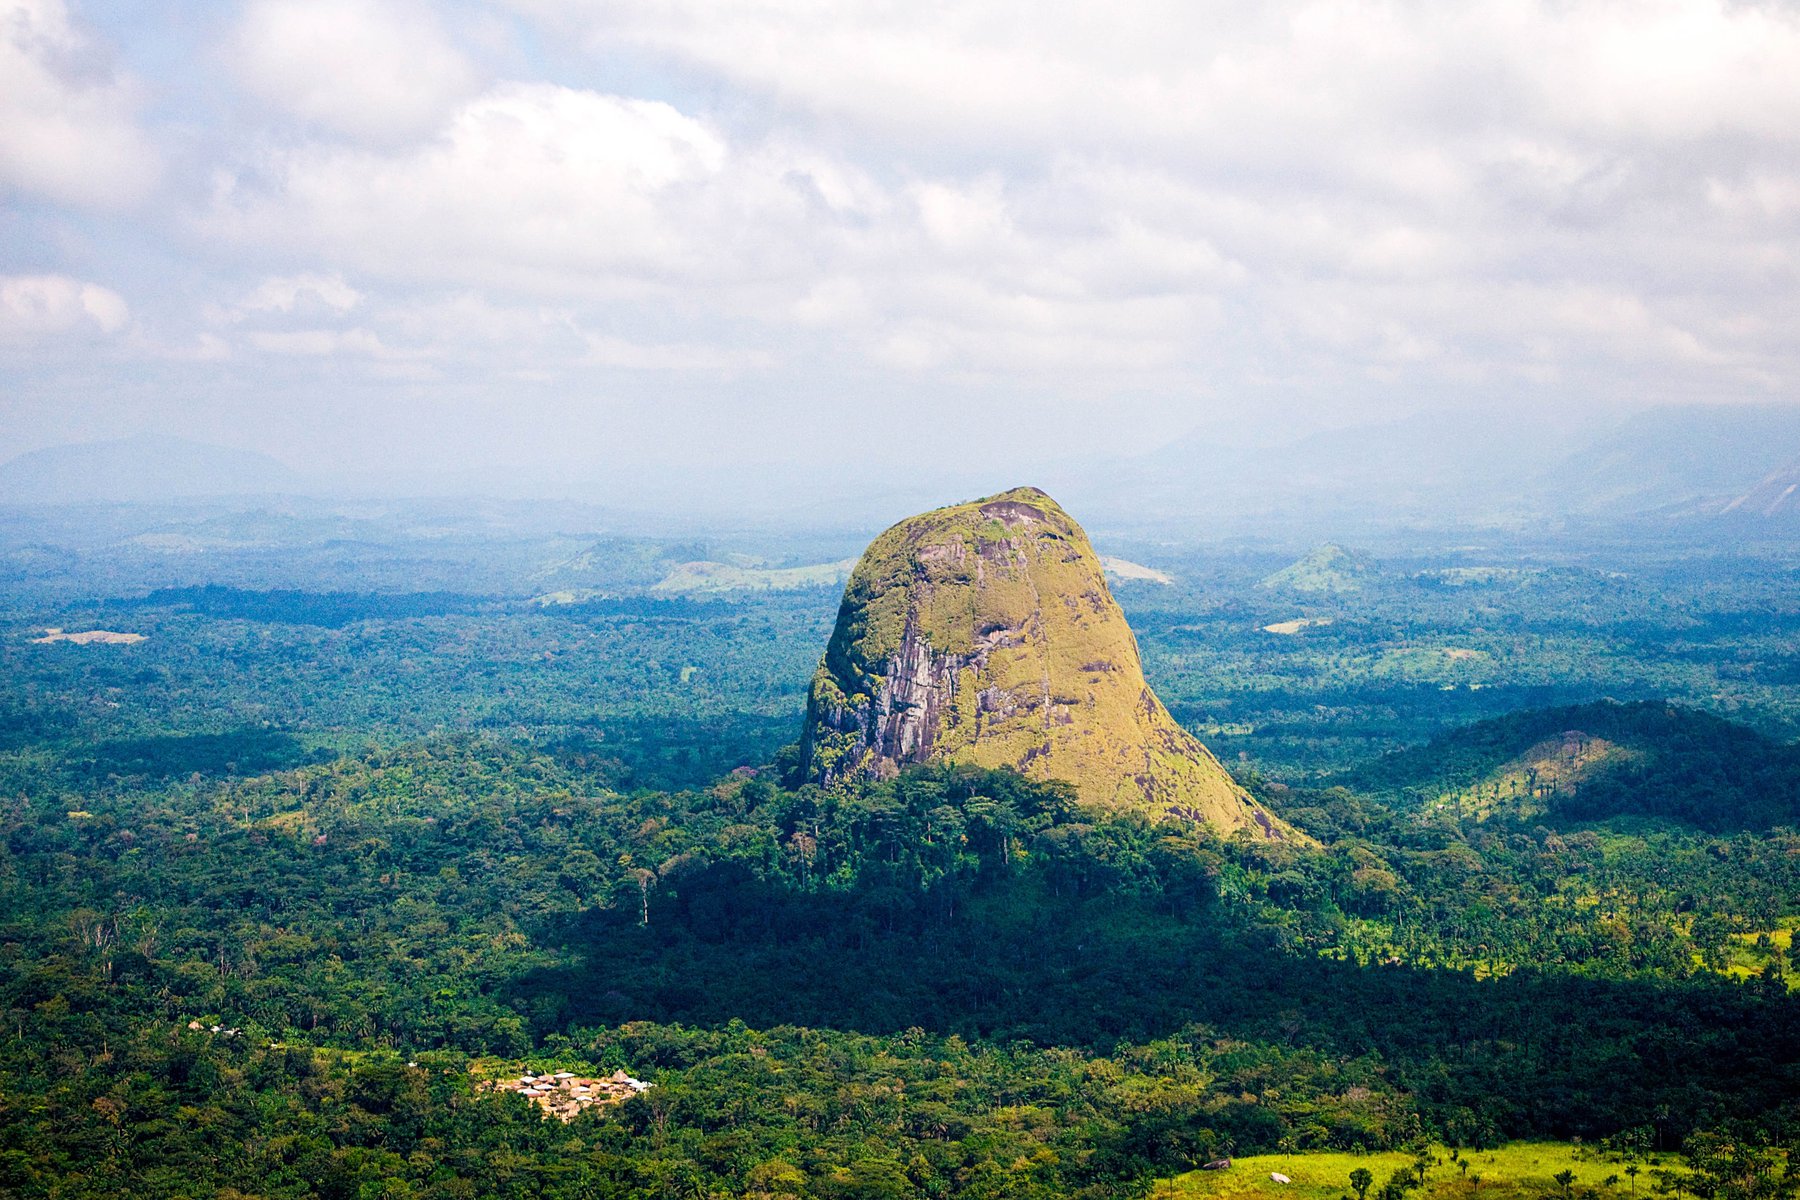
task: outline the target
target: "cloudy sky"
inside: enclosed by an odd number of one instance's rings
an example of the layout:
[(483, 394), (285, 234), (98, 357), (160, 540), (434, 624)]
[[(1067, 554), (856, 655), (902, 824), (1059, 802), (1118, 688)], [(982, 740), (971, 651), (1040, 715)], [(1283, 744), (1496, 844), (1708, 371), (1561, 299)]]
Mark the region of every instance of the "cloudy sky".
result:
[(151, 430), (273, 451), (302, 468), (415, 476), (531, 471), (553, 480), (613, 469), (866, 457), (891, 472), (961, 453), (1017, 460), (1148, 448), (1198, 426), (1249, 440), (1435, 408), (1591, 410), (1676, 402), (1800, 401), (1800, 5), (1692, 0), (1050, 4), (1017, 0), (443, 0), (0, 0), (0, 452)]

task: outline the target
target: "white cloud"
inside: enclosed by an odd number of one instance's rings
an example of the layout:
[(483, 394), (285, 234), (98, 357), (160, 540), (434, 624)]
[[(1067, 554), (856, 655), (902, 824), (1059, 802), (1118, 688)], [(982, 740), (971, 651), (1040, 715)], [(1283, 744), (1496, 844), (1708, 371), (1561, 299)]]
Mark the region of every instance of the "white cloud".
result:
[(664, 344), (642, 343), (605, 335), (588, 335), (584, 364), (642, 371), (695, 371), (711, 373), (728, 373), (765, 368), (772, 365), (769, 354), (752, 350), (737, 350), (701, 344)]
[(1013, 232), (1000, 180), (990, 176), (971, 186), (961, 187), (939, 182), (924, 183), (914, 189), (921, 224), (925, 232), (934, 242), (953, 250), (976, 248), (989, 249), (1009, 239)]
[(0, 0), (0, 184), (44, 199), (85, 208), (116, 208), (135, 204), (153, 187), (159, 172), (158, 157), (147, 136), (136, 126), (134, 87), (113, 75), (101, 50), (75, 29), (61, 0)]
[(301, 276), (266, 279), (239, 305), (218, 308), (212, 316), (220, 333), (207, 333), (186, 357), (196, 361), (220, 357), (230, 345), (260, 353), (273, 369), (276, 359), (295, 365), (324, 364), (387, 378), (532, 379), (543, 381), (592, 377), (595, 367), (642, 372), (732, 375), (768, 368), (771, 356), (760, 350), (701, 341), (673, 342), (640, 333), (599, 332), (583, 312), (573, 307), (496, 303), (471, 290), (445, 294), (369, 291), (353, 287), (340, 276)]
[(303, 274), (267, 278), (244, 297), (236, 307), (235, 316), (265, 313), (290, 313), (311, 308), (338, 314), (349, 312), (360, 303), (362, 295), (339, 275)]
[(1638, 137), (1696, 139), (1747, 136), (1800, 145), (1800, 13), (1783, 4), (1732, 3), (1728, 0), (1652, 0), (1627, 7), (1591, 2), (1564, 14), (1546, 6), (1538, 11), (1550, 68), (1538, 75), (1546, 106), (1554, 105), (1568, 127), (1586, 135), (1617, 133)]
[[(630, 46), (668, 53), (788, 104), (935, 142), (1101, 148), (1157, 146), (1246, 161), (1276, 162), (1350, 134), (1340, 167), (1372, 140), (1438, 145), (1445, 132), (1541, 123), (1587, 135), (1610, 130), (1655, 137), (1716, 135), (1737, 130), (1794, 142), (1800, 99), (1794, 64), (1800, 48), (1800, 15), (1787, 5), (1705, 0), (1656, 0), (1627, 6), (1608, 0), (1486, 0), (1447, 6), (1422, 0), (1302, 0), (1298, 2), (1142, 0), (1125, 7), (1044, 6), (1024, 0), (993, 0), (952, 6), (828, 0), (620, 0), (600, 7), (581, 0), (512, 0), (515, 7), (577, 33), (602, 52)], [(1304, 149), (1282, 139), (1301, 133)]]
[(331, 315), (343, 315), (362, 302), (362, 294), (347, 284), (342, 276), (308, 272), (299, 275), (271, 275), (219, 315), (222, 320), (242, 320), (246, 318), (297, 313), (327, 313)]
[[(1745, 359), (1800, 379), (1792, 322), (1746, 324), (1744, 310), (1796, 310), (1793, 163), (1800, 159), (1800, 9), (1707, 0), (1485, 0), (1457, 5), (1359, 0), (1194, 5), (1164, 0), (1100, 9), (987, 0), (953, 6), (787, 0), (513, 0), (514, 6), (605, 56), (658, 56), (715, 81), (749, 117), (871, 176), (902, 178), (856, 222), (823, 222), (798, 243), (764, 234), (816, 268), (779, 310), (803, 325), (843, 328), (880, 361), (917, 370), (984, 362), (1013, 369), (1038, 351), (1055, 371), (1078, 359), (1115, 371), (1136, 363), (1254, 379), (1273, 355), (1311, 359), (1329, 390), (1331, 369), (1408, 369), (1417, 386), (1470, 374), (1587, 361), (1719, 370), (1722, 389), (1738, 388)], [(1655, 313), (1628, 332), (1571, 314), (1564, 296), (1640, 294)], [(1621, 369), (1619, 393), (1631, 394), (1642, 378)], [(1147, 319), (1134, 299), (1169, 299)]]
[[(1378, 379), (1397, 403), (1432, 403), (1469, 380), (1579, 380), (1602, 398), (1759, 395), (1800, 378), (1800, 9), (1732, 0), (1474, 0), (1449, 6), (1417, 0), (1147, 0), (1105, 9), (980, 0), (949, 6), (791, 0), (509, 0), (537, 28), (516, 42), (507, 23), (421, 0), (248, 0), (231, 29), (202, 35), (235, 54), (233, 75), (281, 114), (224, 112), (212, 80), (195, 84), (178, 138), (185, 176), (217, 184), (174, 222), (141, 221), (119, 244), (153, 245), (176, 225), (183, 282), (132, 281), (133, 300), (166, 344), (255, 354), (269, 373), (345, 372), (392, 378), (595, 380), (623, 371), (645, 392), (676, 373), (786, 372), (823, 407), (852, 371), (1014, 392), (1338, 395), (1347, 379)], [(130, 90), (73, 68), (36, 35), (9, 43), (64, 89), (95, 79), (86, 96), (130, 134)], [(54, 0), (3, 0), (72, 46), (83, 47)], [(118, 278), (73, 258), (58, 270)]]
[(366, 329), (357, 328), (348, 330), (310, 329), (270, 331), (253, 331), (246, 335), (250, 344), (260, 350), (275, 354), (314, 357), (327, 357), (347, 354), (375, 358), (394, 357), (393, 353), (376, 334)]
[(103, 286), (60, 275), (33, 275), (25, 276), (0, 276), (0, 340), (28, 343), (57, 337), (111, 335), (121, 332), (130, 324), (130, 310), (121, 295)]
[(684, 192), (718, 175), (726, 165), (726, 145), (705, 126), (664, 103), (627, 99), (544, 84), (510, 84), (497, 87), (456, 110), (440, 133), (423, 142), (388, 151), (313, 142), (271, 153), (240, 175), (225, 175), (203, 227), (207, 233), (265, 246), (280, 245), (354, 261), (360, 270), (401, 278), (533, 288), (604, 288), (614, 279), (704, 268), (704, 256), (687, 229)]
[(398, 0), (254, 0), (246, 6), (229, 50), (241, 85), (289, 114), (354, 138), (390, 143), (432, 131), (455, 106), (478, 89), (478, 72), (452, 44), (429, 8)]

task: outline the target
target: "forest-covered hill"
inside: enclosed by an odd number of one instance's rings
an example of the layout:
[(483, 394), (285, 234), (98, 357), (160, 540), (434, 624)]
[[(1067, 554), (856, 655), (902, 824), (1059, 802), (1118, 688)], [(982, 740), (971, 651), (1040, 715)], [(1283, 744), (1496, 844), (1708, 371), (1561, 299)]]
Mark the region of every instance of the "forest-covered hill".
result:
[[(700, 792), (611, 795), (547, 757), (464, 739), (153, 794), (129, 791), (60, 813), (54, 800), (15, 804), (7, 814), (3, 986), (14, 1026), (6, 1048), (5, 1187), (70, 1195), (170, 1186), (167, 1163), (244, 1192), (335, 1194), (341, 1180), (394, 1179), (446, 1196), (525, 1136), (512, 1099), (471, 1092), (474, 1059), (625, 1067), (658, 1085), (616, 1116), (585, 1116), (530, 1174), (560, 1163), (570, 1189), (600, 1167), (625, 1194), (654, 1194), (667, 1173), (696, 1172), (706, 1189), (746, 1189), (757, 1166), (787, 1162), (810, 1183), (891, 1161), (942, 1187), (1048, 1149), (1037, 1182), (1049, 1189), (1109, 1188), (1234, 1150), (1392, 1148), (1428, 1133), (1472, 1146), (1520, 1136), (1603, 1136), (1643, 1124), (1671, 1148), (1697, 1129), (1779, 1113), (1800, 1087), (1800, 1005), (1774, 977), (1745, 986), (1691, 964), (1682, 937), (1654, 911), (1569, 908), (1552, 931), (1560, 963), (1525, 938), (1492, 947), (1482, 970), (1430, 970), (1471, 932), (1444, 913), (1449, 876), (1478, 873), (1541, 904), (1653, 885), (1686, 855), (1723, 863), (1688, 896), (1698, 914), (1747, 894), (1794, 895), (1795, 845), (1663, 834), (1595, 879), (1607, 849), (1461, 837), (1430, 851), (1350, 836), (1323, 850), (1215, 840), (1201, 828), (1090, 817), (1065, 789), (1003, 773), (926, 769), (847, 795), (741, 778)], [(1431, 931), (1426, 943), (1358, 944), (1360, 923), (1409, 918)], [(1020, 1129), (1006, 1113), (1024, 1104), (1046, 1114)], [(255, 1154), (219, 1155), (241, 1138)]]
[[(1129, 1196), (1223, 1154), (1463, 1150), (1520, 1137), (1574, 1138), (1691, 1195), (1776, 1197), (1800, 1089), (1790, 938), (1800, 922), (1800, 836), (1781, 808), (1800, 693), (1790, 651), (1800, 592), (1780, 562), (1644, 557), (1556, 563), (1492, 554), (1391, 557), (1360, 591), (1295, 597), (1256, 587), (1285, 556), (1132, 547), (1175, 583), (1115, 584), (1152, 684), (1256, 797), (1318, 844), (1234, 841), (1183, 819), (1093, 815), (1057, 786), (996, 772), (931, 767), (840, 788), (783, 784), (836, 597), (821, 590), (666, 600), (626, 586), (546, 608), (528, 587), (395, 590), (403, 555), (365, 547), (382, 565), (307, 591), (260, 549), (229, 553), (225, 571), (169, 592), (101, 572), (8, 584), (0, 623), (0, 1194), (27, 1196)], [(563, 1124), (485, 1080), (562, 1069), (583, 1077), (623, 1070), (653, 1086)], [(39, 642), (47, 627), (139, 634), (141, 641)]]
[(1705, 712), (1655, 702), (1603, 703), (1528, 710), (1465, 727), (1344, 774), (1345, 783), (1420, 805), (1451, 805), (1484, 812), (1507, 808), (1520, 815), (1548, 814), (1571, 820), (1596, 820), (1633, 815), (1667, 818), (1709, 830), (1760, 829), (1800, 823), (1800, 749)]

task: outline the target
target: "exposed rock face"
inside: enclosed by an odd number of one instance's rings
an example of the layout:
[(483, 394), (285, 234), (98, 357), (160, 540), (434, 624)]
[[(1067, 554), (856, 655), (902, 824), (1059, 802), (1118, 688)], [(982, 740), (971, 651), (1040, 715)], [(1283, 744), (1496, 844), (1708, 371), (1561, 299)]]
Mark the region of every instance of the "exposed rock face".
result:
[(887, 776), (903, 765), (933, 760), (1016, 768), (1033, 778), (1067, 780), (1088, 807), (1169, 813), (1276, 838), (1293, 834), (1248, 797), (1204, 746), (1173, 719), (1144, 680), (1135, 640), (1105, 581), (1102, 565), (1081, 528), (1047, 494), (1024, 487), (985, 500), (947, 507), (906, 520), (881, 534), (863, 555), (849, 581), (831, 641), (811, 687), (803, 751), (807, 776), (820, 783), (860, 775)]

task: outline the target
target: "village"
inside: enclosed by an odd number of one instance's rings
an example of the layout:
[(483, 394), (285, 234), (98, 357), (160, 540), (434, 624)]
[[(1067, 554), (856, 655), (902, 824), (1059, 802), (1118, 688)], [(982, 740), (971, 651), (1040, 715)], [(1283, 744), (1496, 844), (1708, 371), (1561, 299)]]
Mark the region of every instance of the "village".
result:
[(545, 1113), (566, 1123), (587, 1109), (617, 1104), (648, 1090), (652, 1085), (629, 1075), (621, 1069), (606, 1078), (585, 1077), (566, 1071), (542, 1074), (525, 1073), (518, 1076), (486, 1081), (479, 1085), (481, 1089), (517, 1093), (540, 1107)]

